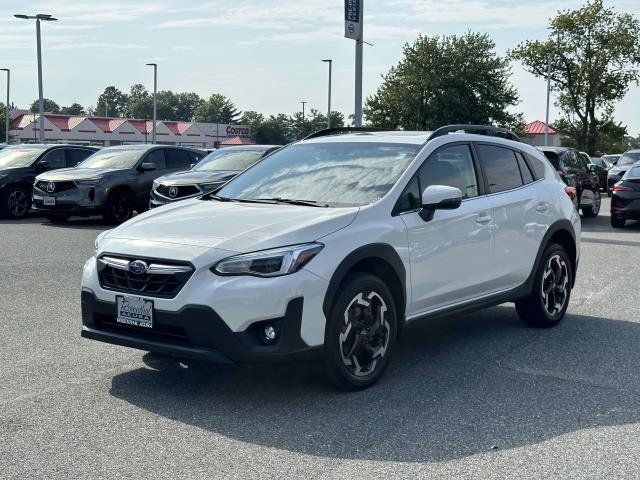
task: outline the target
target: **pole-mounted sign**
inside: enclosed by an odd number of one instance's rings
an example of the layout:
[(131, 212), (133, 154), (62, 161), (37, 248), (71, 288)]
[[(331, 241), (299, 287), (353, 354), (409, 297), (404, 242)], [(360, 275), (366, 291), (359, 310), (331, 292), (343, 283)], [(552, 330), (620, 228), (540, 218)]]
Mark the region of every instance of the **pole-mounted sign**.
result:
[(355, 40), (362, 40), (362, 0), (345, 0), (345, 37)]

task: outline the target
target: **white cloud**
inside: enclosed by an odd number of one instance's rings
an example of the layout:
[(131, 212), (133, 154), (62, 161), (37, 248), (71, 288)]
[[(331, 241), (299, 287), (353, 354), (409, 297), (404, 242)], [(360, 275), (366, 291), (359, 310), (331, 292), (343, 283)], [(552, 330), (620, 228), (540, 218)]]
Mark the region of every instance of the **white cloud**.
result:
[(68, 20), (102, 22), (117, 22), (138, 20), (151, 14), (162, 12), (167, 8), (164, 4), (155, 2), (143, 3), (139, 1), (114, 1), (104, 2), (69, 0), (50, 0), (46, 2), (38, 4), (30, 9), (34, 11), (52, 12), (61, 21)]

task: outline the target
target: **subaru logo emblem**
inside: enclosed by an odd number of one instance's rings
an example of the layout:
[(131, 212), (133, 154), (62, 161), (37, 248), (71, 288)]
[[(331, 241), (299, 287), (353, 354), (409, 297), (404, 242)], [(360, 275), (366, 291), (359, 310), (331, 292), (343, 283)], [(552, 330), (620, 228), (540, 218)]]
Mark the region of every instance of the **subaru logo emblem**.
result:
[(136, 260), (129, 263), (129, 271), (133, 273), (133, 274), (140, 275), (146, 273), (148, 269), (149, 268), (147, 263), (143, 261), (139, 260)]
[(174, 186), (172, 187), (170, 187), (168, 193), (171, 198), (176, 198), (178, 194), (178, 188)]
[(49, 182), (46, 187), (47, 192), (49, 193), (53, 193), (55, 190), (55, 183), (51, 182)]

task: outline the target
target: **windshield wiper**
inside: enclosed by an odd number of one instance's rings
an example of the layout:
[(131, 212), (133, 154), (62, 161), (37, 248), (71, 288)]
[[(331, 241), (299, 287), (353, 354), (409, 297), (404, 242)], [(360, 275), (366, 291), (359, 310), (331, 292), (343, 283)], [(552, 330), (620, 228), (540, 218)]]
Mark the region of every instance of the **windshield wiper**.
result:
[(223, 202), (235, 201), (235, 199), (224, 197), (219, 196), (212, 193), (210, 193), (202, 196), (201, 198), (206, 199), (211, 199)]
[(318, 207), (326, 208), (330, 206), (325, 203), (320, 203), (317, 201), (312, 200), (292, 199), (280, 197), (273, 197), (275, 198), (254, 199), (252, 200), (257, 202), (272, 203), (283, 203), (295, 205), (300, 205)]

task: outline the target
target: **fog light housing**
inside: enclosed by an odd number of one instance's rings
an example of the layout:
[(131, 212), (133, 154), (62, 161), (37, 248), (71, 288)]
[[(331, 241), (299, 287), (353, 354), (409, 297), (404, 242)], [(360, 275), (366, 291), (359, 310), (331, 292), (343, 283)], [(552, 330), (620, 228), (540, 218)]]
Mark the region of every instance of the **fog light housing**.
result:
[(268, 344), (273, 344), (277, 340), (278, 336), (278, 332), (275, 326), (271, 324), (266, 324), (262, 330), (262, 339), (263, 343)]

